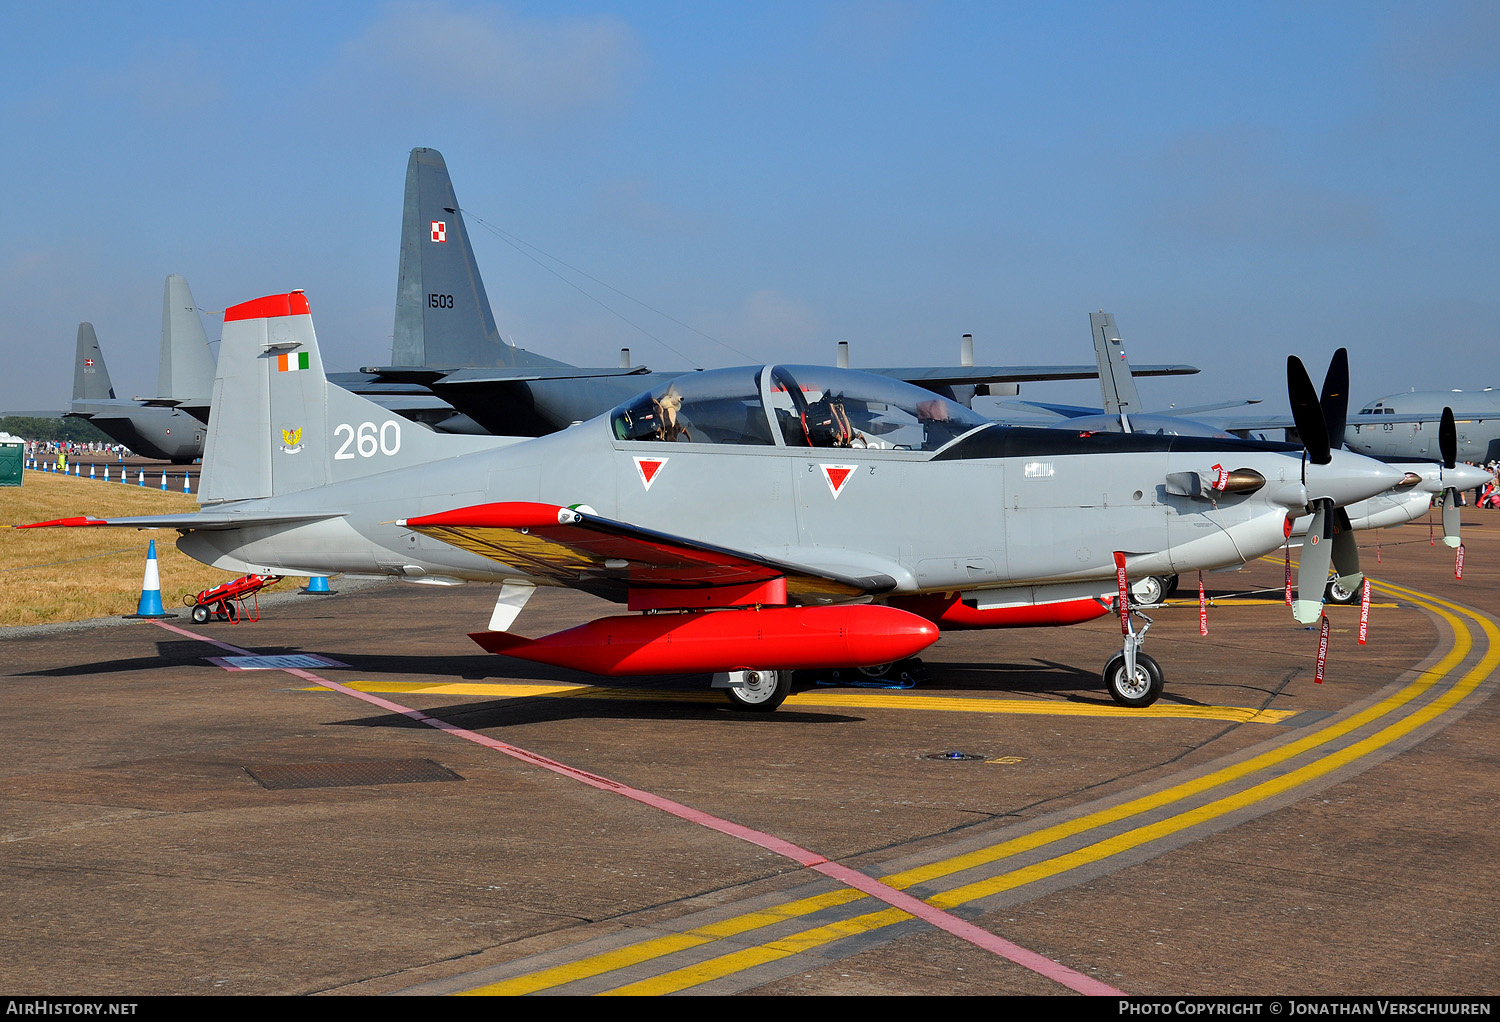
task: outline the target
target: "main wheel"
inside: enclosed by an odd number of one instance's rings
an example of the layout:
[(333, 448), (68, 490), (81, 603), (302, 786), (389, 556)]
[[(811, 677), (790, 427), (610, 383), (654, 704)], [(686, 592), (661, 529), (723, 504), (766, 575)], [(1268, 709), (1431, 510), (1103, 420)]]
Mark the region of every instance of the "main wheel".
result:
[(744, 711), (767, 712), (775, 710), (790, 693), (792, 682), (792, 672), (788, 670), (750, 670), (745, 672), (745, 685), (731, 686), (726, 690), (731, 704), (735, 709)]
[(1119, 704), (1131, 707), (1146, 707), (1156, 702), (1165, 687), (1160, 666), (1148, 655), (1138, 651), (1136, 658), (1136, 670), (1133, 678), (1127, 676), (1125, 657), (1122, 651), (1114, 655), (1108, 662), (1103, 671), (1103, 680), (1110, 695)]
[(1170, 598), (1177, 592), (1179, 585), (1180, 577), (1176, 574), (1164, 577), (1165, 589), (1164, 598)]
[(1165, 597), (1167, 589), (1167, 584), (1165, 579), (1155, 576), (1145, 576), (1131, 583), (1131, 598), (1133, 603), (1147, 606), (1159, 604)]
[(203, 605), (196, 605), (192, 607), (191, 618), (195, 623), (200, 624), (206, 623), (210, 617), (210, 612), (208, 607)]
[(1350, 605), (1362, 602), (1362, 586), (1368, 584), (1365, 580), (1351, 592), (1339, 584), (1338, 578), (1329, 580), (1325, 589), (1325, 598), (1326, 602), (1342, 605)]

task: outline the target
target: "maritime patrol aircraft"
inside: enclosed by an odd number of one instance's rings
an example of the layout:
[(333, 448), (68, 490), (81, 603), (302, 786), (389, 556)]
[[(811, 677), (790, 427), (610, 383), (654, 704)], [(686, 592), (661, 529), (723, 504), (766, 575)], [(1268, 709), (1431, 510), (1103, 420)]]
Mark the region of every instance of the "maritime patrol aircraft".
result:
[[(1208, 569), (1240, 563), (1280, 547), (1290, 515), (1316, 514), (1382, 492), (1401, 473), (1348, 452), (1221, 439), (1007, 428), (950, 400), (890, 378), (831, 367), (772, 365), (713, 370), (667, 380), (580, 425), (537, 439), (436, 435), (326, 381), (307, 299), (300, 291), (255, 300), (227, 309), (197, 513), (113, 519), (81, 517), (37, 524), (177, 529), (179, 549), (217, 568), (275, 574), (379, 574), (429, 582), (495, 581), (502, 585), (489, 628), (472, 636), (489, 651), (603, 674), (710, 673), (739, 708), (771, 710), (788, 694), (793, 669), (875, 665), (912, 655), (939, 637), (933, 621), (895, 605), (898, 599), (952, 593), (975, 608), (1038, 605), (1123, 591), (1130, 574)], [(537, 585), (566, 585), (625, 604), (628, 611), (534, 640), (508, 631)], [(1162, 676), (1122, 600), (1122, 646), (1102, 672), (1110, 695), (1126, 705), (1148, 705), (1162, 692)], [(1309, 430), (1327, 428), (1301, 362), (1288, 360), (1293, 409)]]

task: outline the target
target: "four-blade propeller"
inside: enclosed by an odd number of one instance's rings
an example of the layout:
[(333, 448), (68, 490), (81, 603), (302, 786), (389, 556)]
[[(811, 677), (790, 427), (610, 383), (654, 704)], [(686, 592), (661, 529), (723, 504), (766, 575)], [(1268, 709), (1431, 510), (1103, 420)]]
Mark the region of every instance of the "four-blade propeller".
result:
[[(1309, 624), (1320, 620), (1330, 566), (1337, 572), (1337, 583), (1347, 591), (1356, 591), (1363, 581), (1357, 546), (1347, 512), (1328, 498), (1313, 498), (1307, 506), (1312, 515), (1299, 563), (1296, 598), (1293, 602), (1293, 616), (1300, 623)], [(1305, 485), (1308, 465), (1328, 465), (1332, 459), (1332, 451), (1342, 446), (1348, 406), (1349, 376), (1347, 349), (1340, 348), (1334, 354), (1320, 395), (1316, 392), (1303, 364), (1295, 355), (1288, 358), (1288, 392), (1295, 424), (1305, 448), (1302, 472)]]

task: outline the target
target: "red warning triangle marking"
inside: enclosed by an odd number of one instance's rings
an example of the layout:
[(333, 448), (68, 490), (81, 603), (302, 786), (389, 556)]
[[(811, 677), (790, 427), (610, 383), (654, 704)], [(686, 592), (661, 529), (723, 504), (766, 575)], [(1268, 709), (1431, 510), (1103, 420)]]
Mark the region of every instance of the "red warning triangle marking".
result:
[(634, 461), (644, 487), (648, 491), (662, 468), (669, 459), (639, 456), (634, 456)]
[(837, 500), (848, 480), (856, 470), (857, 466), (849, 465), (834, 465), (825, 464), (820, 465), (832, 495)]

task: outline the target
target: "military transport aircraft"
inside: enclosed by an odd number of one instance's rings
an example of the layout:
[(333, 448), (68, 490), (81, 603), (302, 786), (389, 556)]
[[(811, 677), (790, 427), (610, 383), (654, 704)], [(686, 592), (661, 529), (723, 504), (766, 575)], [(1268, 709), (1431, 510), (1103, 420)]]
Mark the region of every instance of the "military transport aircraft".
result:
[(1385, 396), (1366, 406), (1347, 428), (1345, 441), (1351, 450), (1383, 458), (1418, 458), (1438, 456), (1440, 449), (1437, 428), (1444, 408), (1452, 408), (1455, 419), (1455, 456), (1482, 463), (1500, 460), (1500, 392), (1487, 388), (1481, 391), (1413, 392)]
[(67, 415), (86, 419), (119, 443), (147, 457), (187, 464), (201, 456), (216, 363), (185, 278), (174, 274), (166, 278), (163, 294), (163, 310), (157, 397), (126, 399), (116, 397), (92, 323), (79, 324), (75, 357), (73, 399)]
[[(654, 381), (692, 370), (654, 371), (643, 365), (627, 364), (609, 367), (576, 367), (501, 340), (444, 157), (436, 149), (416, 148), (410, 153), (406, 181), (395, 331), (391, 366), (364, 367), (367, 382), (421, 384), (496, 435), (541, 436), (602, 413), (648, 386), (636, 377), (651, 372)], [(1013, 394), (1019, 381), (1093, 379), (1098, 369), (1087, 365), (1019, 366), (973, 365), (971, 342), (959, 366), (873, 368), (866, 371), (915, 384), (968, 405), (975, 391)], [(1135, 370), (1142, 376), (1193, 374), (1199, 370), (1187, 365), (1150, 365)], [(345, 389), (366, 390), (339, 378)]]
[[(771, 710), (786, 696), (794, 669), (878, 664), (914, 654), (939, 637), (932, 621), (896, 606), (896, 599), (952, 593), (976, 608), (1037, 605), (1112, 593), (1131, 574), (1231, 566), (1279, 547), (1289, 515), (1318, 514), (1388, 489), (1401, 474), (1355, 454), (1235, 440), (1006, 428), (940, 396), (890, 378), (828, 367), (773, 365), (720, 369), (669, 379), (580, 425), (537, 439), (434, 435), (326, 381), (306, 297), (299, 290), (227, 309), (197, 513), (112, 519), (81, 517), (37, 524), (178, 529), (180, 550), (219, 568), (275, 574), (365, 573), (436, 582), (501, 582), (491, 626), (473, 638), (493, 652), (610, 675), (712, 672), (737, 707)], [(567, 585), (626, 604), (630, 611), (532, 641), (507, 631), (537, 585)], [(1123, 647), (1103, 670), (1111, 696), (1128, 705), (1149, 705), (1162, 691), (1162, 675), (1122, 605)], [(1315, 392), (1295, 357), (1287, 364), (1293, 409), (1310, 432), (1327, 430)]]
[[(640, 391), (647, 366), (577, 367), (507, 343), (500, 336), (445, 162), (438, 150), (417, 147), (409, 156), (405, 187), (391, 365), (329, 375), (332, 382), (439, 432), (538, 436), (596, 415)], [(184, 463), (200, 457), (215, 363), (185, 280), (176, 274), (167, 278), (157, 398), (115, 399), (91, 324), (80, 324), (72, 414), (89, 418), (115, 439), (148, 456)], [(970, 357), (960, 366), (870, 370), (913, 382), (968, 405), (975, 390), (1014, 393), (1016, 381), (1093, 378), (1092, 366), (974, 366)], [(1140, 375), (1184, 375), (1199, 371), (1189, 365), (1139, 367)]]

